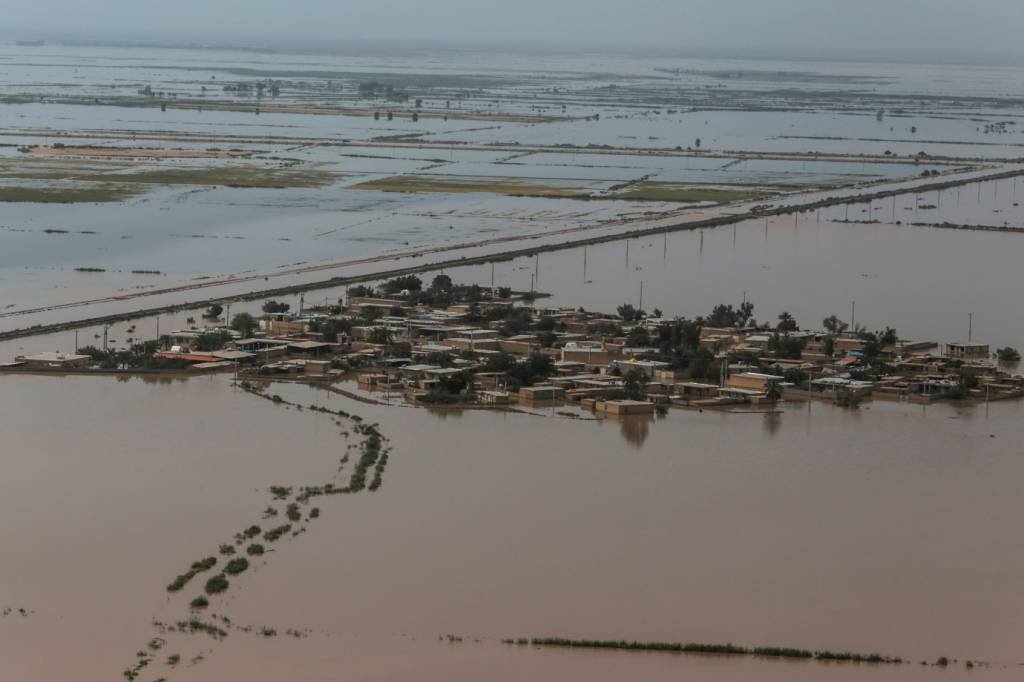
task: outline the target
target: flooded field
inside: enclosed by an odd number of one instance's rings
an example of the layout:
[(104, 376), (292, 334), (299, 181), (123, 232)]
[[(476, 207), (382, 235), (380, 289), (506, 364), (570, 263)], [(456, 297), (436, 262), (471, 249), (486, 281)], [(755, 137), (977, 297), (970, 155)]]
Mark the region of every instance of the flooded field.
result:
[[(772, 216), (711, 229), (687, 230), (566, 249), (487, 264), (446, 268), (455, 281), (551, 293), (541, 304), (577, 307), (610, 312), (621, 303), (641, 304), (649, 311), (659, 309), (667, 316), (695, 317), (708, 312), (718, 303), (754, 302), (756, 319), (769, 321), (788, 311), (804, 326), (813, 328), (832, 313), (876, 329), (892, 326), (907, 337), (945, 342), (967, 338), (969, 316), (973, 315), (973, 336), (996, 346), (1017, 344), (1024, 335), (1024, 320), (1015, 302), (1020, 256), (1024, 249), (1024, 209), (1019, 205), (1024, 186), (1019, 179), (1006, 179), (921, 194), (913, 192), (869, 203), (835, 206), (793, 216)], [(199, 313), (193, 309), (110, 325), (109, 338), (122, 348), (133, 338), (154, 338), (159, 324), (164, 331), (183, 327)], [(69, 331), (0, 342), (0, 357), (74, 346), (75, 332)], [(29, 269), (23, 276), (35, 282), (59, 275), (57, 292), (82, 291), (83, 282), (105, 283), (109, 274)], [(32, 321), (58, 320), (70, 312), (58, 309), (27, 318), (5, 315), (0, 309), (0, 325), (14, 328)], [(301, 295), (310, 304), (336, 301), (345, 296), (346, 286), (317, 289)], [(341, 271), (356, 273), (426, 261), (422, 259), (402, 259), (352, 266)], [(114, 312), (134, 302), (113, 301), (84, 308), (95, 312)], [(102, 327), (85, 327), (78, 332), (83, 344), (101, 338)], [(260, 300), (236, 302), (231, 310), (257, 313)], [(135, 275), (138, 279), (162, 286), (166, 276)], [(298, 307), (300, 293), (283, 297)], [(250, 291), (252, 283), (234, 285), (237, 291)], [(90, 235), (67, 235), (71, 240), (95, 238)], [(502, 200), (489, 197), (487, 205), (494, 207)], [(466, 249), (460, 253), (476, 254), (485, 249)], [(18, 292), (13, 282), (7, 282), (7, 291)], [(812, 291), (807, 288), (808, 277), (816, 283)], [(304, 277), (325, 277), (316, 271)], [(201, 295), (185, 291), (194, 300)], [(170, 296), (153, 296), (157, 302)]]
[[(274, 385), (286, 401), (349, 411), (378, 424), (395, 449), (385, 482), (377, 493), (321, 501), (322, 515), (304, 534), (283, 541), (224, 597), (211, 599), (210, 612), (229, 616), (233, 623), (276, 628), (276, 638), (233, 631), (221, 642), (197, 635), (170, 634), (148, 673), (178, 680), (281, 679), (314, 680), (340, 668), (352, 679), (597, 679), (698, 677), (730, 680), (1011, 679), (1021, 659), (1018, 595), (1024, 558), (1013, 538), (1019, 502), (1021, 405), (1008, 403), (962, 410), (875, 402), (857, 414), (822, 405), (787, 405), (776, 415), (675, 411), (653, 423), (586, 421), (501, 413), (444, 413), (364, 405), (305, 386)], [(0, 397), (6, 441), (0, 503), (4, 515), (0, 605), (29, 611), (0, 619), (3, 670), (11, 679), (112, 679), (156, 633), (150, 621), (180, 618), (185, 596), (168, 596), (162, 587), (187, 559), (216, 553), (217, 543), (261, 513), (269, 487), (319, 480), (337, 464), (338, 430), (329, 416), (280, 406), (232, 388), (227, 377), (149, 383), (135, 379), (6, 377)], [(891, 667), (645, 653), (548, 650), (503, 645), (501, 639), (533, 636), (712, 642), (868, 651), (903, 657), (912, 663)], [(919, 664), (942, 656), (960, 661), (945, 669)], [(172, 670), (162, 660), (173, 653), (184, 661)], [(988, 661), (967, 671), (965, 660)]]
[(1019, 158), (1024, 139), (1018, 125), (1024, 104), (1010, 93), (1024, 77), (1012, 70), (894, 65), (734, 62), (617, 56), (490, 55), (483, 61), (438, 54), (424, 68), (418, 54), (322, 56), (144, 48), (0, 45), (0, 309), (7, 311), (62, 305), (82, 298), (121, 296), (257, 274), (272, 277), (285, 268), (411, 253), (496, 239), (541, 238), (564, 231), (660, 219), (688, 219), (694, 209), (784, 199), (801, 193), (899, 182), (934, 173), (948, 175)]
[[(954, 406), (871, 401), (858, 410), (792, 402), (749, 414), (673, 409), (656, 417), (601, 420), (574, 407), (483, 411), (368, 404), (334, 390), (295, 383), (236, 384), (230, 376), (59, 376), (0, 374), (0, 678), (16, 680), (358, 680), (798, 680), (836, 682), (1017, 679), (1022, 669), (1024, 551), (1018, 537), (1023, 402)], [(269, 289), (290, 306), (337, 303), (351, 284), (404, 268), (442, 271), (458, 283), (542, 293), (537, 304), (613, 312), (620, 303), (691, 319), (720, 304), (750, 301), (762, 323), (788, 311), (802, 327), (817, 328), (830, 315), (913, 339), (1020, 347), (1024, 321), (1018, 296), (1024, 241), (1024, 68), (686, 59), (663, 56), (424, 53), (321, 55), (44, 44), (0, 47), (0, 335), (52, 324), (61, 330), (0, 340), (0, 358), (107, 343), (114, 350), (197, 324), (208, 301), (257, 315)], [(532, 646), (506, 640), (543, 638), (795, 648), (902, 658), (886, 664)], [(97, 325), (104, 316), (137, 316)]]

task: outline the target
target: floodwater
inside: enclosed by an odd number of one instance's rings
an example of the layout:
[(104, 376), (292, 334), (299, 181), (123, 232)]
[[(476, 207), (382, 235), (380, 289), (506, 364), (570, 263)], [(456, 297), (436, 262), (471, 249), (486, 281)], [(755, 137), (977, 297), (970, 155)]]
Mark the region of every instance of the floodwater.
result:
[[(963, 340), (970, 335), (993, 346), (1020, 346), (1024, 337), (1024, 316), (1016, 302), (1020, 263), (1024, 253), (1024, 209), (1020, 205), (1024, 187), (1019, 179), (1004, 179), (922, 194), (909, 193), (871, 203), (842, 205), (808, 213), (759, 219), (713, 229), (682, 231), (561, 250), (490, 264), (449, 268), (445, 271), (457, 282), (531, 289), (552, 294), (536, 303), (610, 312), (623, 302), (661, 310), (664, 315), (694, 317), (708, 313), (718, 303), (754, 302), (756, 319), (771, 322), (785, 310), (806, 328), (818, 328), (823, 319), (833, 314), (877, 330), (892, 325), (903, 337), (944, 342)], [(186, 311), (111, 325), (108, 335), (119, 348), (129, 346), (128, 339), (149, 339), (186, 325), (188, 317), (199, 318), (198, 311)], [(0, 358), (43, 351), (72, 350), (76, 332), (65, 332), (0, 342)], [(151, 304), (148, 298), (4, 319), (1, 325), (12, 328), (96, 312), (116, 312)], [(307, 305), (337, 301), (345, 295), (344, 286), (310, 291), (301, 296)], [(103, 328), (84, 328), (78, 332), (79, 345), (98, 344)], [(1019, 231), (946, 229), (932, 226), (945, 223), (996, 228), (1006, 225)], [(430, 258), (363, 265), (363, 273), (382, 267), (421, 264)], [(259, 312), (261, 301), (233, 303), (232, 312)], [(298, 310), (300, 294), (282, 298)], [(234, 286), (238, 292), (250, 291), (255, 283)], [(154, 303), (171, 302), (168, 296), (154, 296)], [(323, 273), (309, 273), (310, 280), (327, 276)], [(93, 274), (74, 273), (80, 281)], [(420, 276), (428, 281), (435, 273), (427, 272)], [(201, 294), (184, 292), (193, 301)]]
[[(903, 337), (946, 342), (973, 338), (995, 345), (1019, 346), (1024, 340), (1024, 314), (1017, 302), (1024, 245), (1024, 232), (944, 229), (906, 224), (911, 222), (1024, 227), (1024, 210), (1013, 196), (1024, 197), (1024, 187), (1013, 179), (965, 186), (921, 195), (909, 194), (868, 204), (832, 207), (818, 212), (745, 221), (732, 226), (644, 237), (558, 251), (494, 264), (495, 283), (528, 291), (532, 281), (537, 291), (553, 294), (536, 305), (570, 306), (612, 313), (622, 302), (641, 306), (649, 312), (659, 308), (667, 317), (707, 315), (716, 304), (753, 301), (757, 320), (770, 323), (787, 310), (806, 328), (819, 329), (823, 319), (833, 314), (876, 330), (892, 325)], [(491, 265), (448, 269), (454, 281), (491, 284)], [(846, 220), (878, 220), (871, 224), (842, 222)], [(894, 213), (902, 224), (891, 222)]]
[[(5, 204), (0, 222), (0, 328), (9, 329), (405, 266), (502, 252), (509, 244), (476, 244), (419, 258), (395, 252), (529, 234), (522, 246), (560, 245), (572, 236), (617, 235), (630, 228), (614, 221), (650, 211), (642, 226), (663, 227), (743, 209), (480, 195), (401, 195), (350, 189), (357, 182), (398, 174), (515, 177), (596, 190), (639, 179), (823, 186), (890, 180), (909, 190), (895, 199), (571, 249), (490, 265), (448, 269), (453, 279), (553, 293), (544, 303), (610, 311), (623, 302), (691, 317), (747, 298), (763, 322), (786, 310), (810, 328), (831, 314), (875, 328), (894, 325), (902, 336), (943, 341), (973, 339), (1020, 347), (1024, 324), (1017, 298), (1023, 233), (937, 229), (941, 223), (1024, 228), (1017, 179), (917, 195), (910, 180), (932, 165), (743, 158), (732, 151), (919, 154), (1001, 160), (1021, 156), (1020, 104), (1005, 96), (1024, 85), (1024, 69), (916, 65), (808, 64), (604, 56), (298, 55), (48, 45), (38, 49), (0, 45), (0, 128), (8, 157), (22, 144), (73, 143), (247, 149), (258, 166), (288, 162), (344, 174), (330, 187), (297, 190), (161, 189), (119, 205)], [(340, 408), (379, 423), (394, 450), (380, 491), (326, 498), (305, 534), (280, 540), (209, 609), (242, 624), (276, 628), (277, 638), (233, 631), (225, 642), (173, 633), (142, 679), (213, 680), (624, 680), (1015, 680), (1024, 661), (1024, 547), (1019, 541), (1022, 401), (956, 408), (876, 402), (852, 412), (825, 405), (784, 405), (780, 414), (671, 411), (666, 417), (608, 421), (570, 419), (548, 412), (454, 412), (368, 405), (302, 385), (276, 385), (270, 390), (297, 404)], [(234, 388), (226, 375), (181, 380), (4, 374), (0, 386), (0, 680), (117, 680), (156, 633), (150, 622), (182, 620), (190, 594), (167, 595), (167, 582), (262, 516), (271, 485), (318, 485), (334, 476), (348, 441), (328, 416), (264, 401)], [(280, 104), (365, 107), (357, 82), (395, 76), (425, 90), (428, 110), (454, 90), (458, 112), (592, 117), (544, 124), (436, 119), (375, 121), (367, 117), (116, 107), (144, 83), (185, 98), (258, 76), (283, 80)], [(773, 645), (901, 656), (913, 663), (897, 667), (509, 647), (501, 639), (536, 636)], [(112, 326), (115, 348), (183, 326), (194, 310)], [(74, 331), (0, 343), (0, 356), (74, 347)], [(213, 288), (126, 297), (208, 275), (234, 276)], [(696, 138), (719, 159), (655, 157), (646, 149), (696, 146)], [(632, 147), (636, 154), (586, 155), (544, 145)], [(13, 310), (93, 298), (93, 304), (16, 316)], [(535, 147), (523, 153), (462, 147), (496, 142)], [(307, 293), (309, 303), (337, 300), (343, 288)], [(101, 329), (82, 329), (79, 345), (99, 343)], [(344, 262), (344, 266), (299, 273), (297, 265)], [(949, 670), (918, 664), (942, 656), (955, 660)], [(174, 652), (183, 658), (175, 670), (162, 661)], [(816, 195), (855, 195), (856, 187)], [(401, 144), (446, 143), (430, 150)]]
[[(272, 387), (287, 400), (348, 410), (378, 423), (394, 448), (383, 486), (378, 492), (323, 500), (321, 517), (303, 535), (283, 541), (209, 609), (241, 623), (303, 629), (309, 636), (267, 638), (235, 632), (219, 644), (200, 636), (173, 635), (146, 675), (177, 680), (324, 680), (342, 674), (351, 680), (570, 679), (859, 680), (1014, 679), (1021, 651), (1024, 548), (1014, 540), (1021, 511), (1021, 402), (967, 408), (873, 403), (854, 413), (824, 405), (786, 405), (778, 415), (679, 411), (643, 424), (485, 412), (449, 413), (365, 405), (298, 384)], [(227, 376), (168, 382), (79, 377), (4, 376), (0, 404), (5, 443), (2, 454), (0, 604), (32, 612), (0, 619), (0, 669), (5, 679), (115, 679), (154, 634), (149, 621), (182, 619), (189, 595), (167, 597), (163, 584), (257, 518), (267, 502), (266, 487), (318, 482), (331, 474), (345, 442), (327, 416), (273, 405), (233, 389)], [(615, 652), (539, 650), (501, 645), (502, 638), (532, 636), (771, 644), (899, 655), (914, 664), (884, 667)], [(206, 660), (171, 671), (160, 661), (173, 652)], [(941, 656), (960, 660), (948, 670), (918, 664)], [(967, 658), (991, 663), (967, 672)], [(446, 634), (460, 635), (460, 644), (437, 639)]]
[[(1019, 102), (1007, 94), (1024, 82), (1022, 69), (884, 64), (819, 64), (679, 59), (662, 56), (586, 56), (493, 54), (479, 59), (467, 54), (309, 55), (63, 45), (0, 46), (0, 158), (13, 169), (3, 183), (25, 183), (21, 146), (61, 144), (192, 149), (234, 148), (253, 156), (223, 164), (337, 173), (331, 184), (308, 188), (161, 187), (117, 204), (4, 203), (0, 219), (0, 327), (7, 329), (69, 319), (67, 311), (46, 311), (14, 320), (7, 313), (102, 297), (132, 295), (219, 278), (259, 274), (288, 285), (323, 278), (281, 275), (286, 267), (348, 260), (525, 235), (562, 242), (561, 230), (625, 220), (679, 218), (694, 207), (660, 202), (560, 199), (453, 193), (400, 194), (353, 188), (366, 181), (405, 175), (481, 180), (517, 178), (532, 186), (572, 188), (601, 197), (612, 187), (640, 181), (825, 188), (916, 178), (924, 170), (969, 168), (981, 159), (1017, 159), (1024, 141)], [(498, 116), (495, 120), (399, 116), (394, 122), (353, 115), (311, 115), (302, 107), (407, 109), (409, 104), (367, 99), (358, 86), (376, 78), (395, 83), (433, 112)], [(264, 77), (280, 82), (280, 96), (261, 100), (223, 89)], [(204, 110), (197, 102), (209, 101), (301, 107), (290, 113)], [(193, 99), (195, 108), (137, 106), (142, 83), (167, 96)], [(716, 154), (715, 158), (670, 157), (650, 151), (694, 147)], [(841, 154), (817, 160), (750, 158), (749, 153)], [(211, 297), (247, 293), (259, 285), (247, 281), (208, 290)], [(124, 299), (90, 308), (89, 316), (143, 307)], [(211, 165), (192, 159), (143, 162), (142, 169)], [(191, 293), (146, 299), (153, 306), (197, 298)], [(866, 162), (856, 154), (898, 155), (899, 163)], [(515, 122), (523, 114), (556, 117), (554, 122)], [(948, 166), (917, 156), (957, 156)]]

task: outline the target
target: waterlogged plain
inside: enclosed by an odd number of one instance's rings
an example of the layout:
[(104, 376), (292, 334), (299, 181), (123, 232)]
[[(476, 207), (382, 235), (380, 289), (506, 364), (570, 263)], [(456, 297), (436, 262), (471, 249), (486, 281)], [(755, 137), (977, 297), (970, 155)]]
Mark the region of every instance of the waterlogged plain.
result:
[[(2, 620), (7, 675), (58, 680), (113, 677), (155, 636), (164, 640), (145, 673), (174, 680), (251, 679), (315, 679), (343, 668), (352, 679), (468, 679), (490, 669), (493, 679), (549, 678), (610, 680), (632, 675), (657, 680), (689, 675), (719, 679), (858, 680), (1007, 679), (1019, 661), (1018, 584), (1024, 557), (1006, 538), (1020, 509), (1015, 487), (1021, 406), (1012, 402), (968, 409), (876, 403), (856, 414), (824, 405), (784, 407), (780, 413), (742, 415), (673, 411), (656, 422), (583, 421), (525, 414), (432, 412), (357, 403), (337, 394), (298, 385), (270, 384), (280, 403), (233, 388), (229, 377), (158, 381), (20, 376), (5, 378), (3, 419), (20, 424), (5, 450), (7, 472), (2, 485), (5, 599), (32, 608), (31, 618)], [(172, 624), (193, 594), (167, 595), (165, 582), (255, 519), (266, 529), (289, 522), (273, 486), (300, 486), (332, 472), (347, 449), (335, 417), (308, 406), (358, 415), (385, 433), (394, 452), (385, 485), (373, 494), (316, 499), (321, 512), (303, 534), (273, 542), (269, 560), (255, 559), (199, 616), (227, 633), (223, 639), (156, 629), (152, 621)], [(502, 639), (521, 637), (719, 643), (885, 654), (910, 661), (896, 667), (674, 655), (669, 653), (553, 650), (502, 645)], [(89, 397), (115, 388), (126, 400), (99, 402)], [(83, 441), (79, 436), (97, 423), (120, 423)], [(268, 504), (281, 507), (279, 519), (260, 520)], [(852, 421), (865, 426), (856, 440), (847, 437)], [(982, 506), (972, 491), (987, 490)]]
[[(967, 408), (871, 403), (854, 412), (822, 405), (785, 405), (774, 413), (734, 414), (672, 410), (665, 417), (608, 421), (568, 418), (569, 411), (465, 412), (372, 405), (302, 385), (235, 386), (225, 374), (187, 380), (9, 375), (0, 394), (5, 474), (0, 480), (2, 676), (14, 679), (175, 679), (315, 680), (343, 671), (351, 680), (549, 679), (894, 680), (1007, 680), (1020, 666), (1022, 553), (1013, 542), (1019, 502), (1020, 403)], [(506, 246), (485, 240), (538, 235), (522, 245), (552, 245), (577, 229), (609, 237), (627, 221), (663, 224), (801, 200), (794, 194), (943, 174), (1021, 156), (1022, 70), (901, 65), (751, 63), (647, 57), (490, 55), (467, 66), (465, 56), (353, 55), (323, 56), (49, 45), (0, 48), (0, 259), (0, 329), (203, 298), (199, 289), (130, 299), (140, 293), (231, 276), (218, 291), (237, 297), (266, 286), (315, 282), (335, 274), (299, 268), (412, 251), (401, 266), (446, 258), (439, 248), (475, 243), (452, 254), (499, 254)], [(788, 311), (805, 327), (856, 308), (856, 321), (915, 339), (962, 340), (972, 314), (974, 339), (1017, 346), (1024, 331), (1015, 296), (1024, 217), (1016, 178), (696, 229), (445, 270), (455, 280), (550, 292), (546, 303), (609, 311), (622, 302), (691, 318), (722, 302), (753, 301), (760, 321)], [(899, 666), (504, 644), (521, 638), (565, 642), (699, 643), (901, 657)], [(193, 323), (198, 309), (112, 324), (107, 338), (117, 348)], [(102, 328), (0, 342), (0, 357), (100, 342)], [(45, 310), (18, 320), (12, 310), (101, 298), (89, 308)], [(339, 287), (305, 293), (306, 302), (332, 302), (346, 293)], [(259, 310), (258, 300), (233, 302), (232, 312)], [(344, 272), (359, 275), (381, 266), (362, 261)], [(43, 203), (58, 194), (83, 203)]]
[[(1013, 205), (1014, 179), (916, 195), (912, 193), (870, 203), (836, 206), (804, 214), (756, 219), (714, 229), (682, 231), (557, 251), (494, 263), (493, 276), (498, 284), (552, 293), (542, 304), (611, 311), (622, 302), (662, 311), (668, 316), (696, 317), (721, 302), (753, 301), (757, 320), (770, 321), (788, 311), (806, 328), (819, 328), (822, 319), (834, 314), (880, 330), (889, 325), (908, 337), (944, 342), (967, 339), (969, 318), (973, 315), (973, 338), (996, 345), (1012, 345), (1024, 336), (1024, 320), (1015, 301), (1024, 236), (1022, 231), (952, 229), (953, 223), (1024, 227), (1024, 208)], [(489, 264), (446, 270), (457, 281), (490, 285), (493, 270)], [(946, 229), (926, 226), (951, 222)]]
[[(146, 291), (158, 285), (132, 271), (159, 271), (163, 284), (184, 285), (199, 278), (235, 276), (313, 262), (340, 261), (503, 236), (517, 236), (664, 214), (698, 204), (747, 200), (792, 191), (890, 181), (970, 167), (970, 160), (941, 162), (920, 155), (1017, 156), (1016, 101), (994, 86), (1018, 77), (995, 69), (990, 80), (974, 72), (868, 65), (719, 64), (660, 58), (612, 57), (596, 61), (554, 56), (495, 55), (472, 66), (442, 54), (426, 69), (408, 56), (322, 56), (46, 45), (0, 48), (0, 105), (9, 116), (0, 134), (4, 140), (0, 197), (5, 200), (0, 273), (4, 310), (62, 304), (76, 298)], [(836, 153), (836, 158), (771, 154)], [(74, 277), (75, 267), (104, 276)], [(45, 201), (84, 202), (69, 207)]]

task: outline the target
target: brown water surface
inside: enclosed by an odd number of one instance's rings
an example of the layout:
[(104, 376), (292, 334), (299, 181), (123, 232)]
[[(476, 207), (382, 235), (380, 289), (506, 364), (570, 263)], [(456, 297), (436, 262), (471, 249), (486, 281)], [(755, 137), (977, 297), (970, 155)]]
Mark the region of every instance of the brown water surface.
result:
[[(1018, 525), (1022, 509), (1021, 402), (962, 408), (874, 403), (855, 413), (821, 405), (787, 405), (780, 415), (674, 411), (652, 423), (593, 422), (490, 412), (432, 414), (424, 410), (368, 406), (303, 386), (280, 385), (271, 390), (301, 405), (316, 402), (377, 420), (395, 448), (380, 491), (323, 500), (323, 515), (304, 535), (283, 541), (210, 608), (240, 623), (309, 629), (305, 639), (233, 634), (221, 645), (199, 637), (172, 636), (162, 654), (210, 652), (201, 664), (172, 671), (155, 662), (143, 679), (206, 680), (696, 679), (734, 680), (1014, 679), (1022, 659), (1024, 556)], [(318, 483), (330, 477), (345, 446), (339, 427), (323, 415), (273, 405), (233, 389), (225, 376), (162, 383), (104, 378), (5, 376), (0, 394), (0, 426), (4, 432), (0, 484), (0, 606), (29, 607), (32, 616), (0, 618), (0, 669), (3, 680), (115, 680), (153, 634), (150, 619), (177, 620), (196, 587), (169, 598), (162, 586), (260, 516), (269, 485)], [(546, 636), (783, 645), (902, 655), (915, 663), (894, 668), (636, 653), (544, 650), (502, 646), (501, 637)], [(916, 664), (943, 655), (961, 660), (948, 671)], [(992, 667), (966, 671), (965, 659), (992, 661)], [(465, 637), (460, 644), (437, 640), (448, 632)]]

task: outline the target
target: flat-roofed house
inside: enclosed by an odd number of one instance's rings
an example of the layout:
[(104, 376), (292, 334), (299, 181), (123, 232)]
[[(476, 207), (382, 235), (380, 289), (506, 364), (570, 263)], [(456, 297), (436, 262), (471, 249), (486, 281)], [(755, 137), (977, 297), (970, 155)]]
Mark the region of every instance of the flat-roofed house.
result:
[(945, 344), (945, 355), (947, 358), (964, 361), (971, 361), (986, 360), (990, 358), (990, 348), (988, 344), (976, 342), (955, 342)]
[(746, 372), (730, 376), (727, 381), (727, 387), (763, 392), (767, 391), (773, 386), (782, 382), (786, 379), (782, 376), (751, 372)]
[(86, 367), (92, 364), (92, 358), (87, 355), (72, 354), (57, 352), (45, 352), (29, 356), (20, 356), (15, 359), (27, 369), (64, 369)]

